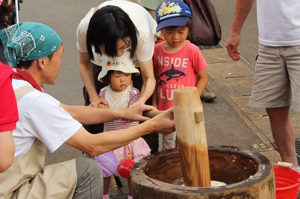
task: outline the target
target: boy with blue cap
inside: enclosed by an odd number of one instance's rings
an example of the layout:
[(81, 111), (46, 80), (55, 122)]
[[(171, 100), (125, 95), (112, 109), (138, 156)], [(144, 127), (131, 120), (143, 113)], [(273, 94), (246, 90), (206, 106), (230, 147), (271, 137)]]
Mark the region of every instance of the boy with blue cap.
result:
[[(173, 91), (178, 88), (195, 86), (199, 90), (199, 98), (207, 86), (208, 80), (208, 76), (206, 70), (207, 64), (202, 54), (197, 46), (191, 43), (187, 39), (188, 32), (191, 25), (192, 16), (189, 8), (185, 3), (180, 0), (165, 0), (159, 4), (156, 10), (157, 28), (157, 33), (159, 30), (163, 34), (165, 41), (156, 44), (153, 57), (154, 71), (157, 83), (156, 88), (153, 94), (153, 106), (160, 110), (166, 110), (171, 107), (173, 107)], [(176, 139), (176, 132), (163, 136), (163, 150), (174, 148), (176, 145), (175, 141)]]

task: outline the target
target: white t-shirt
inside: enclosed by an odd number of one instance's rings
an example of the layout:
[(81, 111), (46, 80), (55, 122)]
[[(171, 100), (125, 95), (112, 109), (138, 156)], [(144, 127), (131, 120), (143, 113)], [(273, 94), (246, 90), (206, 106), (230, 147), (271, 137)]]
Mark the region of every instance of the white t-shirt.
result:
[(264, 45), (269, 46), (291, 46), (300, 45), (300, 0), (257, 0), (257, 17), (259, 33), (259, 42)]
[[(113, 0), (111, 1), (106, 1), (101, 4), (99, 8), (101, 8), (105, 6), (110, 5), (116, 6), (120, 8), (126, 13), (127, 13), (130, 18), (138, 31), (138, 42), (135, 56), (134, 61), (138, 60), (143, 62), (151, 60), (153, 55), (155, 43), (156, 26), (157, 26), (156, 22), (151, 16), (143, 7), (136, 3), (131, 2), (122, 0)], [(78, 26), (77, 31), (77, 49), (81, 52), (87, 52), (86, 43), (86, 35), (90, 19), (94, 13), (94, 8), (92, 8), (81, 21)], [(94, 60), (91, 60), (91, 62), (102, 67), (103, 65), (100, 54), (94, 53)]]
[[(15, 157), (25, 154), (32, 146), (36, 139), (36, 138), (43, 142), (50, 151), (50, 152), (54, 152), (56, 150), (79, 130), (82, 126), (79, 122), (72, 118), (70, 114), (66, 112), (63, 108), (59, 107), (60, 102), (51, 96), (45, 93), (35, 90), (23, 96), (17, 103), (18, 108), (19, 120), (13, 133), (15, 144)], [(27, 82), (22, 80), (16, 80), (14, 78), (12, 82), (14, 90), (25, 85), (31, 85)]]

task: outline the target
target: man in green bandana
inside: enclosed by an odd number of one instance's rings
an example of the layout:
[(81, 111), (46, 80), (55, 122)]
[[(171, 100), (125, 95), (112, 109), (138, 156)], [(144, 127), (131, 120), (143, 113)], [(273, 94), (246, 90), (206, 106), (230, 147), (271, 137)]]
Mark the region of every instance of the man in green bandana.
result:
[[(44, 93), (43, 84), (55, 84), (56, 78), (60, 69), (63, 52), (63, 47), (61, 39), (53, 29), (42, 24), (30, 22), (22, 22), (0, 31), (0, 36), (5, 48), (5, 56), (14, 67), (13, 84), (18, 106), (19, 121), (13, 133), (15, 145), (15, 159), (11, 167), (0, 175), (0, 198), (98, 198), (102, 198), (102, 173), (100, 165), (93, 156), (112, 150), (127, 144), (141, 136), (154, 131), (168, 134), (174, 131), (174, 123), (170, 120), (172, 109), (165, 112), (152, 119), (141, 116), (141, 112), (154, 109), (146, 105), (136, 106), (122, 110), (108, 109), (101, 109), (83, 106), (69, 106), (61, 103), (50, 95)], [(83, 128), (81, 124), (93, 124), (116, 120), (114, 119), (137, 120), (146, 122), (132, 128), (98, 134), (90, 134)], [(44, 166), (46, 147), (52, 153), (65, 143), (90, 155), (52, 165)]]

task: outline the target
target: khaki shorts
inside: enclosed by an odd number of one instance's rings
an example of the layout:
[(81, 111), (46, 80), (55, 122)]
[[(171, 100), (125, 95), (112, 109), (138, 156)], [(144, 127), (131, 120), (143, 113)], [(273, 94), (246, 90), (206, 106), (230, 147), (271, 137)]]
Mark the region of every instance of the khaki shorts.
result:
[(300, 112), (300, 46), (282, 47), (271, 47), (260, 44), (257, 63), (256, 63), (254, 83), (250, 99), (249, 106), (256, 107), (265, 108), (290, 107), (296, 111)]

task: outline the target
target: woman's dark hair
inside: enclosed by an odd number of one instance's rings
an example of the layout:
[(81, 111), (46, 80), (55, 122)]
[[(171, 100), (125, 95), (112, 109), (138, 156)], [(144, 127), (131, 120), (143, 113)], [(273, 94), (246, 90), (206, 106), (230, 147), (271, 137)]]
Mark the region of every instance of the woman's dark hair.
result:
[(3, 0), (2, 4), (0, 6), (0, 30), (9, 26), (15, 23), (14, 20), (14, 15), (15, 7), (13, 3), (12, 4), (8, 4), (8, 0)]
[(111, 70), (109, 71), (108, 71), (106, 75), (102, 78), (102, 82), (108, 85), (110, 84), (110, 80), (111, 74), (115, 71)]
[(130, 36), (131, 42), (131, 50), (130, 57), (133, 58), (137, 47), (137, 36), (138, 32), (135, 26), (127, 14), (123, 10), (116, 6), (111, 6), (109, 5), (99, 9), (95, 12), (90, 20), (87, 32), (86, 39), (86, 43), (88, 52), (90, 59), (94, 59), (92, 51), (93, 45), (96, 53), (103, 55), (99, 47), (101, 45), (105, 45), (105, 53), (110, 57), (116, 57), (118, 53), (117, 47), (117, 43), (118, 39), (125, 39)]

